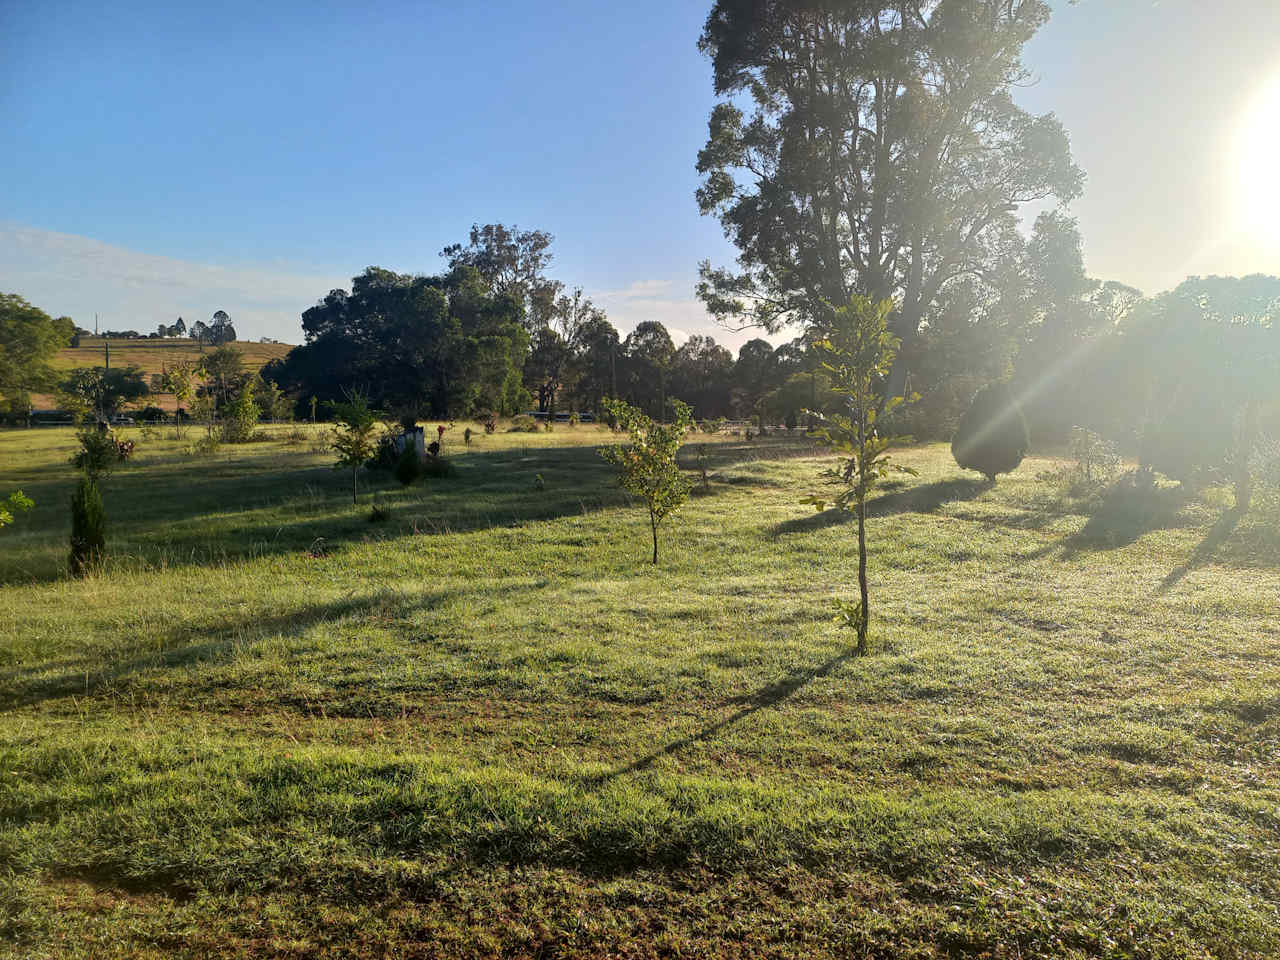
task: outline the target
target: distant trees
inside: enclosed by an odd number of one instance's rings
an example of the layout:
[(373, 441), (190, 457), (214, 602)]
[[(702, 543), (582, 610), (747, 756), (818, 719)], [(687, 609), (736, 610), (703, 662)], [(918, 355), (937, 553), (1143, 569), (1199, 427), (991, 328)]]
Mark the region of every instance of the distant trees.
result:
[(734, 361), (731, 353), (708, 336), (692, 335), (674, 353), (670, 366), (670, 392), (685, 399), (704, 418), (721, 416), (728, 410), (734, 370)]
[(1247, 508), (1252, 492), (1251, 461), (1262, 435), (1280, 436), (1280, 323), (1280, 278), (1256, 275), (1242, 278), (1190, 278), (1173, 291), (1136, 306), (1115, 349), (1116, 365), (1126, 368), (1131, 416), (1140, 420), (1140, 453), (1143, 464), (1193, 486), (1216, 479), (1230, 479), (1235, 483), (1237, 507)]
[(60, 406), (69, 411), (78, 420), (94, 417), (100, 420), (109, 421), (118, 414), (123, 406), (147, 396), (150, 391), (142, 370), (134, 364), (123, 368), (114, 367), (109, 370), (103, 367), (77, 368), (69, 372), (57, 385), (56, 394)]
[(75, 332), (75, 326), (69, 317), (54, 318), (16, 294), (0, 294), (0, 414), (27, 415), (31, 405), (31, 393), (48, 390), (56, 384), (57, 376), (49, 363), (59, 349), (69, 344)]
[(656, 321), (641, 321), (625, 339), (622, 346), (626, 359), (627, 381), (626, 387), (628, 396), (654, 419), (662, 419), (665, 405), (666, 387), (672, 361), (675, 354), (675, 346), (665, 327)]
[(477, 268), (461, 264), (444, 275), (431, 277), (401, 274), (372, 266), (352, 281), (351, 291), (335, 290), (302, 315), (306, 343), (263, 369), (263, 375), (298, 397), (315, 395), (323, 402), (341, 402), (345, 391), (365, 390), (370, 404), (389, 410), (403, 409), (434, 417), (459, 416), (477, 409), (494, 409), (509, 415), (525, 407), (529, 398), (522, 384), (522, 369), (530, 345), (518, 296), (489, 290)]
[(231, 323), (229, 315), (224, 310), (218, 310), (213, 315), (209, 324), (202, 321), (197, 321), (191, 325), (189, 333), (191, 339), (195, 340), (202, 345), (206, 344), (217, 346), (235, 341), (237, 337), (235, 329)]

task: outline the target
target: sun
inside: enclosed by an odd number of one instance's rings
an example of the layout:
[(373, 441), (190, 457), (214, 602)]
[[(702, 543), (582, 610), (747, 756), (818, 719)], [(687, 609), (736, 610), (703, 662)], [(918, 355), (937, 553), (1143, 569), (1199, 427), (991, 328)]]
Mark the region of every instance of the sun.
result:
[(1237, 135), (1234, 154), (1236, 207), (1240, 228), (1267, 251), (1280, 251), (1280, 73), (1269, 80), (1251, 100), (1243, 113)]

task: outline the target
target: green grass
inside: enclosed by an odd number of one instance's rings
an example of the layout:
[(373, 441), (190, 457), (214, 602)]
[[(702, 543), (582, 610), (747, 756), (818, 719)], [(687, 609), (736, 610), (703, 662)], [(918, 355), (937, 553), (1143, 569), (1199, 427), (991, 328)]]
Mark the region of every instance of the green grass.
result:
[[(310, 439), (226, 447), (210, 460), (184, 457), (181, 441), (152, 437), (104, 486), (111, 558), (102, 574), (78, 583), (64, 577), (73, 436), (66, 430), (0, 432), (0, 494), (21, 485), (38, 503), (0, 538), (0, 953), (25, 957), (672, 957), (1074, 957), (1268, 957), (1280, 954), (1280, 563), (1266, 518), (1224, 524), (1219, 494), (1191, 500), (1161, 489), (1140, 509), (1081, 511), (1034, 477), (1051, 463), (1033, 458), (992, 489), (959, 473), (941, 445), (903, 451), (922, 476), (879, 495), (872, 510), (873, 655), (854, 658), (828, 599), (855, 593), (856, 543), (845, 517), (801, 507), (821, 462), (806, 440), (712, 438), (710, 491), (698, 492), (664, 532), (662, 566), (647, 564), (647, 517), (618, 490), (594, 449), (610, 435), (587, 428), (478, 437), (464, 450), (460, 425), (448, 435), (457, 473), (410, 488), (376, 479), (353, 510), (348, 479)], [(390, 518), (369, 523), (371, 492)]]

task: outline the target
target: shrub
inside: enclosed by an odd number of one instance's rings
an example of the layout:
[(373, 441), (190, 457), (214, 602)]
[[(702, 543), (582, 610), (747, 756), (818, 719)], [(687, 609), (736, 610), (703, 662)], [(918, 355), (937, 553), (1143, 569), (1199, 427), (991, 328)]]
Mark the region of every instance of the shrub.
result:
[(105, 551), (105, 512), (96, 479), (87, 473), (78, 483), (71, 500), (72, 522), (69, 563), (72, 575), (77, 577), (85, 575), (99, 566)]
[(400, 423), (384, 423), (377, 438), (376, 447), (372, 455), (365, 464), (366, 468), (372, 471), (394, 471), (398, 466), (403, 450), (401, 438), (403, 434)]
[(497, 421), (497, 417), (496, 413), (490, 412), (483, 417), (483, 426), (486, 434), (492, 434), (496, 431)]
[(421, 464), (416, 448), (413, 443), (407, 441), (394, 469), (395, 478), (404, 486), (408, 486), (415, 482), (421, 474)]
[(217, 452), (221, 445), (221, 438), (219, 433), (211, 426), (206, 431), (205, 435), (196, 440), (187, 450), (189, 455), (198, 456), (210, 456)]
[(106, 430), (94, 427), (78, 431), (77, 438), (82, 446), (72, 458), (72, 463), (92, 479), (107, 475), (115, 464), (121, 460), (120, 450), (112, 434)]
[(525, 432), (536, 433), (539, 429), (538, 423), (534, 417), (522, 414), (517, 416), (512, 419), (508, 432)]
[(115, 441), (117, 456), (117, 460), (121, 462), (127, 461), (132, 455), (135, 449), (135, 443), (132, 439)]
[(1098, 496), (1114, 479), (1121, 464), (1121, 458), (1115, 444), (1086, 428), (1074, 426), (1071, 432), (1069, 451), (1074, 463), (1056, 470), (1040, 472), (1036, 479), (1054, 484), (1065, 496), (1076, 499), (1083, 499)]
[(960, 468), (978, 471), (993, 482), (998, 474), (1011, 472), (1020, 464), (1029, 446), (1027, 425), (1018, 404), (1006, 384), (996, 382), (978, 391), (961, 421), (951, 444), (953, 456)]
[(579, 415), (575, 412), (571, 412), (568, 419), (568, 426), (572, 428), (578, 426), (580, 422)]
[(222, 438), (227, 443), (247, 443), (254, 439), (254, 432), (259, 419), (260, 411), (251, 391), (247, 387), (239, 392), (223, 409)]
[(454, 472), (454, 466), (452, 461), (438, 455), (432, 455), (424, 459), (421, 464), (420, 471), (422, 476), (430, 478), (440, 478), (451, 476)]
[(1225, 475), (1233, 457), (1235, 424), (1232, 412), (1221, 402), (1197, 402), (1193, 399), (1181, 398), (1161, 410), (1161, 416), (1148, 423), (1143, 430), (1141, 441), (1141, 463), (1193, 489), (1201, 487)]
[(139, 420), (146, 423), (164, 422), (167, 418), (165, 411), (160, 408), (153, 405), (149, 405), (142, 409), (137, 416)]

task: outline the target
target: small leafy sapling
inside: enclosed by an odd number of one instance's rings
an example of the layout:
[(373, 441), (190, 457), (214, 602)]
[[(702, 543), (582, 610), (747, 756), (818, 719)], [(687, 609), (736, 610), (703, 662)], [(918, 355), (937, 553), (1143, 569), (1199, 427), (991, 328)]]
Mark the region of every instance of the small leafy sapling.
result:
[(601, 457), (619, 468), (619, 482), (624, 489), (644, 500), (649, 513), (653, 546), (652, 563), (658, 564), (658, 532), (662, 522), (687, 500), (693, 483), (679, 470), (676, 458), (679, 449), (692, 425), (691, 408), (681, 401), (672, 399), (670, 403), (674, 416), (673, 422), (668, 424), (656, 422), (637, 408), (619, 400), (604, 400), (604, 406), (609, 416), (619, 429), (629, 435), (629, 443), (600, 448)]
[(100, 427), (89, 427), (78, 432), (77, 437), (80, 443), (80, 448), (71, 459), (72, 464), (83, 471), (85, 475), (96, 483), (99, 478), (107, 476), (115, 465), (132, 453), (132, 446), (125, 456), (121, 456), (121, 450), (114, 437), (104, 426)]
[(250, 389), (244, 387), (225, 407), (222, 428), (222, 439), (229, 443), (246, 443), (253, 439), (261, 411)]
[(6, 499), (0, 501), (0, 529), (14, 522), (15, 515), (19, 512), (31, 509), (35, 502), (25, 495), (22, 490), (17, 490), (9, 495)]
[(331, 403), (337, 422), (330, 439), (330, 447), (339, 456), (334, 469), (350, 467), (353, 487), (353, 505), (357, 503), (358, 491), (358, 471), (376, 452), (377, 444), (375, 435), (377, 428), (377, 418), (364, 395), (357, 391), (350, 393), (346, 401)]
[(893, 472), (915, 475), (917, 471), (891, 461), (889, 450), (893, 445), (910, 441), (909, 437), (881, 436), (876, 424), (906, 400), (899, 396), (882, 403), (876, 386), (890, 371), (899, 341), (887, 330), (887, 319), (894, 306), (892, 300), (877, 301), (854, 295), (848, 304), (830, 310), (829, 336), (814, 345), (846, 412), (827, 415), (806, 411), (817, 423), (809, 435), (841, 455), (836, 466), (821, 473), (823, 481), (838, 488), (834, 497), (811, 494), (802, 500), (822, 511), (830, 503), (839, 509), (854, 512), (857, 518), (859, 557), (859, 601), (836, 601), (836, 620), (856, 630), (858, 654), (866, 654), (870, 614), (866, 538), (866, 501), (877, 482)]
[[(179, 410), (188, 409), (195, 400), (198, 387), (207, 374), (201, 365), (189, 360), (183, 360), (165, 368), (161, 376), (160, 386), (163, 391), (173, 395)], [(175, 417), (175, 436), (181, 437), (185, 435), (184, 417)]]

